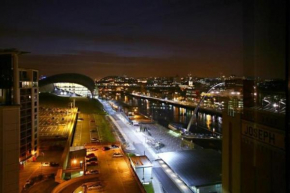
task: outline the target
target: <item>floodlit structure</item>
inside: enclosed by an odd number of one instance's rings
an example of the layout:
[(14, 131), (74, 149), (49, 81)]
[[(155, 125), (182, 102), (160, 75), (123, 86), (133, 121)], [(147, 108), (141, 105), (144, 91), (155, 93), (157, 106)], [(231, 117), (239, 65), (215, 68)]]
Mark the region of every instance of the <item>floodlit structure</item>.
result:
[(75, 97), (90, 97), (90, 98), (96, 95), (95, 84), (93, 80), (85, 75), (73, 73), (68, 73), (64, 74), (60, 74), (41, 79), (39, 82), (40, 86), (40, 91), (43, 92), (47, 92), (55, 94), (60, 96)]

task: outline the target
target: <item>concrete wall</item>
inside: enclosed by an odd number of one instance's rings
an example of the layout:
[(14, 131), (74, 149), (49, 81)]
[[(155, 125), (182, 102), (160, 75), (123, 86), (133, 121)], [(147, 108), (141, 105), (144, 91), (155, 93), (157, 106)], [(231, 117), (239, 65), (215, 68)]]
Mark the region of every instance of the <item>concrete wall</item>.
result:
[(72, 142), (73, 141), (74, 131), (76, 125), (78, 114), (78, 108), (75, 108), (72, 116), (73, 116), (72, 120), (69, 124), (68, 126), (69, 128), (69, 132), (68, 137), (65, 148), (62, 155), (61, 162), (56, 175), (55, 180), (56, 182), (61, 183), (63, 182), (64, 173), (62, 172), (67, 168), (69, 157), (69, 153)]

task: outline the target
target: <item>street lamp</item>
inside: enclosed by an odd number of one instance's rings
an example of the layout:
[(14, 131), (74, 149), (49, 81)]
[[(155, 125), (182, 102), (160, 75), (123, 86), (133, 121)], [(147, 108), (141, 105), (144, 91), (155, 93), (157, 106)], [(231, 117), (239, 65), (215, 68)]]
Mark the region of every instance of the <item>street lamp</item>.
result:
[(77, 162), (77, 159), (73, 159), (72, 162), (72, 166), (76, 166)]

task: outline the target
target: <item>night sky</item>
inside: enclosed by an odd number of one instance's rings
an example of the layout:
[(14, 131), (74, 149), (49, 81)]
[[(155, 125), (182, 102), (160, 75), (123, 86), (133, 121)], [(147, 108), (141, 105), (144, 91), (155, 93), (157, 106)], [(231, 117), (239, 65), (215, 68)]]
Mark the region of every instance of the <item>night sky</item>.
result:
[(22, 51), (27, 51), (32, 53), (20, 56), (20, 66), (38, 69), (42, 75), (49, 75), (68, 72), (82, 73), (93, 78), (99, 78), (110, 75), (125, 75), (137, 77), (152, 76), (183, 76), (189, 73), (195, 76), (215, 76), (236, 74), (241, 75), (243, 63), (242, 51), (243, 47), (242, 5), (240, 1), (204, 0), (96, 0), (62, 1), (18, 1), (10, 0), (1, 2), (0, 11), (0, 49), (16, 48)]

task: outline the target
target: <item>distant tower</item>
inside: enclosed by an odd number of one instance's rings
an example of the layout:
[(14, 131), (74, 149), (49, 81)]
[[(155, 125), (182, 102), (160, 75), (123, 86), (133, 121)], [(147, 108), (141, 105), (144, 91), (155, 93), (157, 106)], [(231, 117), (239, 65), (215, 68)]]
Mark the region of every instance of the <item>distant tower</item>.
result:
[(188, 86), (192, 87), (193, 85), (193, 79), (191, 74), (188, 74)]

